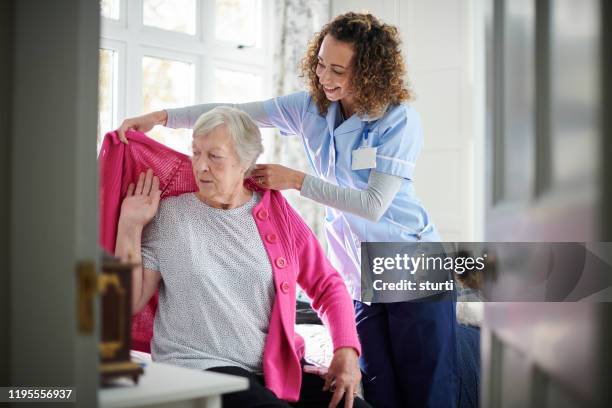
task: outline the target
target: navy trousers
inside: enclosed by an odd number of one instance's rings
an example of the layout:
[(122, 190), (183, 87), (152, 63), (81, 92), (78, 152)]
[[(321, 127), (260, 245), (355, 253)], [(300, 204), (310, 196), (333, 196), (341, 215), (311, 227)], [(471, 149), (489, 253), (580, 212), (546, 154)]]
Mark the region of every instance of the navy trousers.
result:
[(430, 297), (417, 301), (367, 305), (355, 300), (357, 328), (362, 347), (360, 362), (363, 374), (364, 399), (376, 408), (415, 407), (449, 408), (456, 407), (457, 388), (456, 319), (454, 294), (447, 293)]

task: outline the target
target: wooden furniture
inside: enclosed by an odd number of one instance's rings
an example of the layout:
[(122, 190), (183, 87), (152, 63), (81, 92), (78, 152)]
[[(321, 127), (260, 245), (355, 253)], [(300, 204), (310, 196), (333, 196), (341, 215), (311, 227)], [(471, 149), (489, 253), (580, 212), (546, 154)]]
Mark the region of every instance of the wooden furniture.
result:
[(125, 378), (112, 380), (110, 387), (99, 390), (99, 408), (124, 408), (133, 407), (166, 408), (221, 408), (221, 394), (239, 391), (248, 389), (248, 379), (211, 372), (190, 369), (159, 363), (151, 362), (146, 364), (143, 375), (138, 385), (133, 384)]
[(131, 281), (133, 265), (122, 262), (117, 258), (104, 254), (102, 265), (102, 272), (98, 279), (98, 290), (100, 294), (100, 306), (102, 317), (101, 321), (102, 325), (101, 336), (99, 347), (100, 357), (100, 380), (102, 384), (116, 377), (130, 377), (134, 383), (138, 383), (138, 378), (144, 372), (139, 364), (132, 362), (130, 358), (131, 336)]

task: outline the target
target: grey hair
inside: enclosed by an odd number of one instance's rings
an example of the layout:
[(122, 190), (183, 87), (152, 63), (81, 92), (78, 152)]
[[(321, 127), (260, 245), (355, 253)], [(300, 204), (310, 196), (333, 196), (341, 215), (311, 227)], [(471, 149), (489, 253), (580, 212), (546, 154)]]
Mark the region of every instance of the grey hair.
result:
[(260, 130), (248, 114), (237, 109), (227, 106), (219, 106), (199, 116), (193, 128), (193, 139), (207, 135), (219, 126), (225, 125), (234, 143), (235, 149), (241, 163), (247, 166), (245, 177), (249, 176), (255, 165), (257, 159), (263, 151), (263, 145)]

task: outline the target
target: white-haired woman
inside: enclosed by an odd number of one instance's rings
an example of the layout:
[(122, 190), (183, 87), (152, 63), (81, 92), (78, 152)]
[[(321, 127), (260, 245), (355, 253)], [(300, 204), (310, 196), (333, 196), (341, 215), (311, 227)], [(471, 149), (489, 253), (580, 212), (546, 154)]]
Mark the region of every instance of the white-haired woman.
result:
[[(159, 303), (154, 325), (152, 356), (155, 361), (243, 376), (250, 380), (250, 390), (223, 396), (224, 407), (238, 407), (335, 406), (341, 403), (346, 407), (368, 405), (354, 395), (360, 379), (358, 360), (360, 346), (357, 337), (351, 300), (340, 276), (329, 263), (312, 233), (279, 192), (264, 189), (247, 178), (262, 149), (260, 131), (247, 114), (228, 107), (218, 107), (200, 117), (194, 127), (192, 166), (198, 191), (168, 198), (160, 202), (160, 181), (149, 171), (140, 175), (138, 182), (130, 185), (127, 196), (122, 203), (117, 235), (116, 254), (124, 259), (142, 256), (142, 265), (133, 270), (133, 313), (140, 311), (159, 287)], [(294, 335), (296, 282), (313, 298), (313, 305), (327, 324), (334, 343), (334, 357), (327, 377), (322, 379), (313, 374), (302, 374), (300, 349), (304, 346)]]

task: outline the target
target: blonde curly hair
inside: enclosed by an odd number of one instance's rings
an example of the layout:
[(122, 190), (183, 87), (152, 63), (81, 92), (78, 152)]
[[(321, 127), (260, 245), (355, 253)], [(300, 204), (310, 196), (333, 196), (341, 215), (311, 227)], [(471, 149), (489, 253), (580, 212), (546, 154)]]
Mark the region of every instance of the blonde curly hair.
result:
[(401, 42), (397, 28), (391, 25), (385, 24), (371, 14), (349, 12), (338, 16), (322, 28), (314, 37), (309, 44), (306, 54), (300, 64), (300, 76), (304, 78), (311, 95), (321, 114), (325, 115), (331, 102), (326, 97), (316, 73), (319, 51), (324, 38), (328, 34), (340, 41), (352, 44), (355, 52), (351, 87), (354, 91), (355, 111), (358, 115), (378, 116), (383, 114), (388, 105), (396, 105), (402, 102), (410, 100), (413, 96), (404, 78), (406, 71), (400, 47)]

